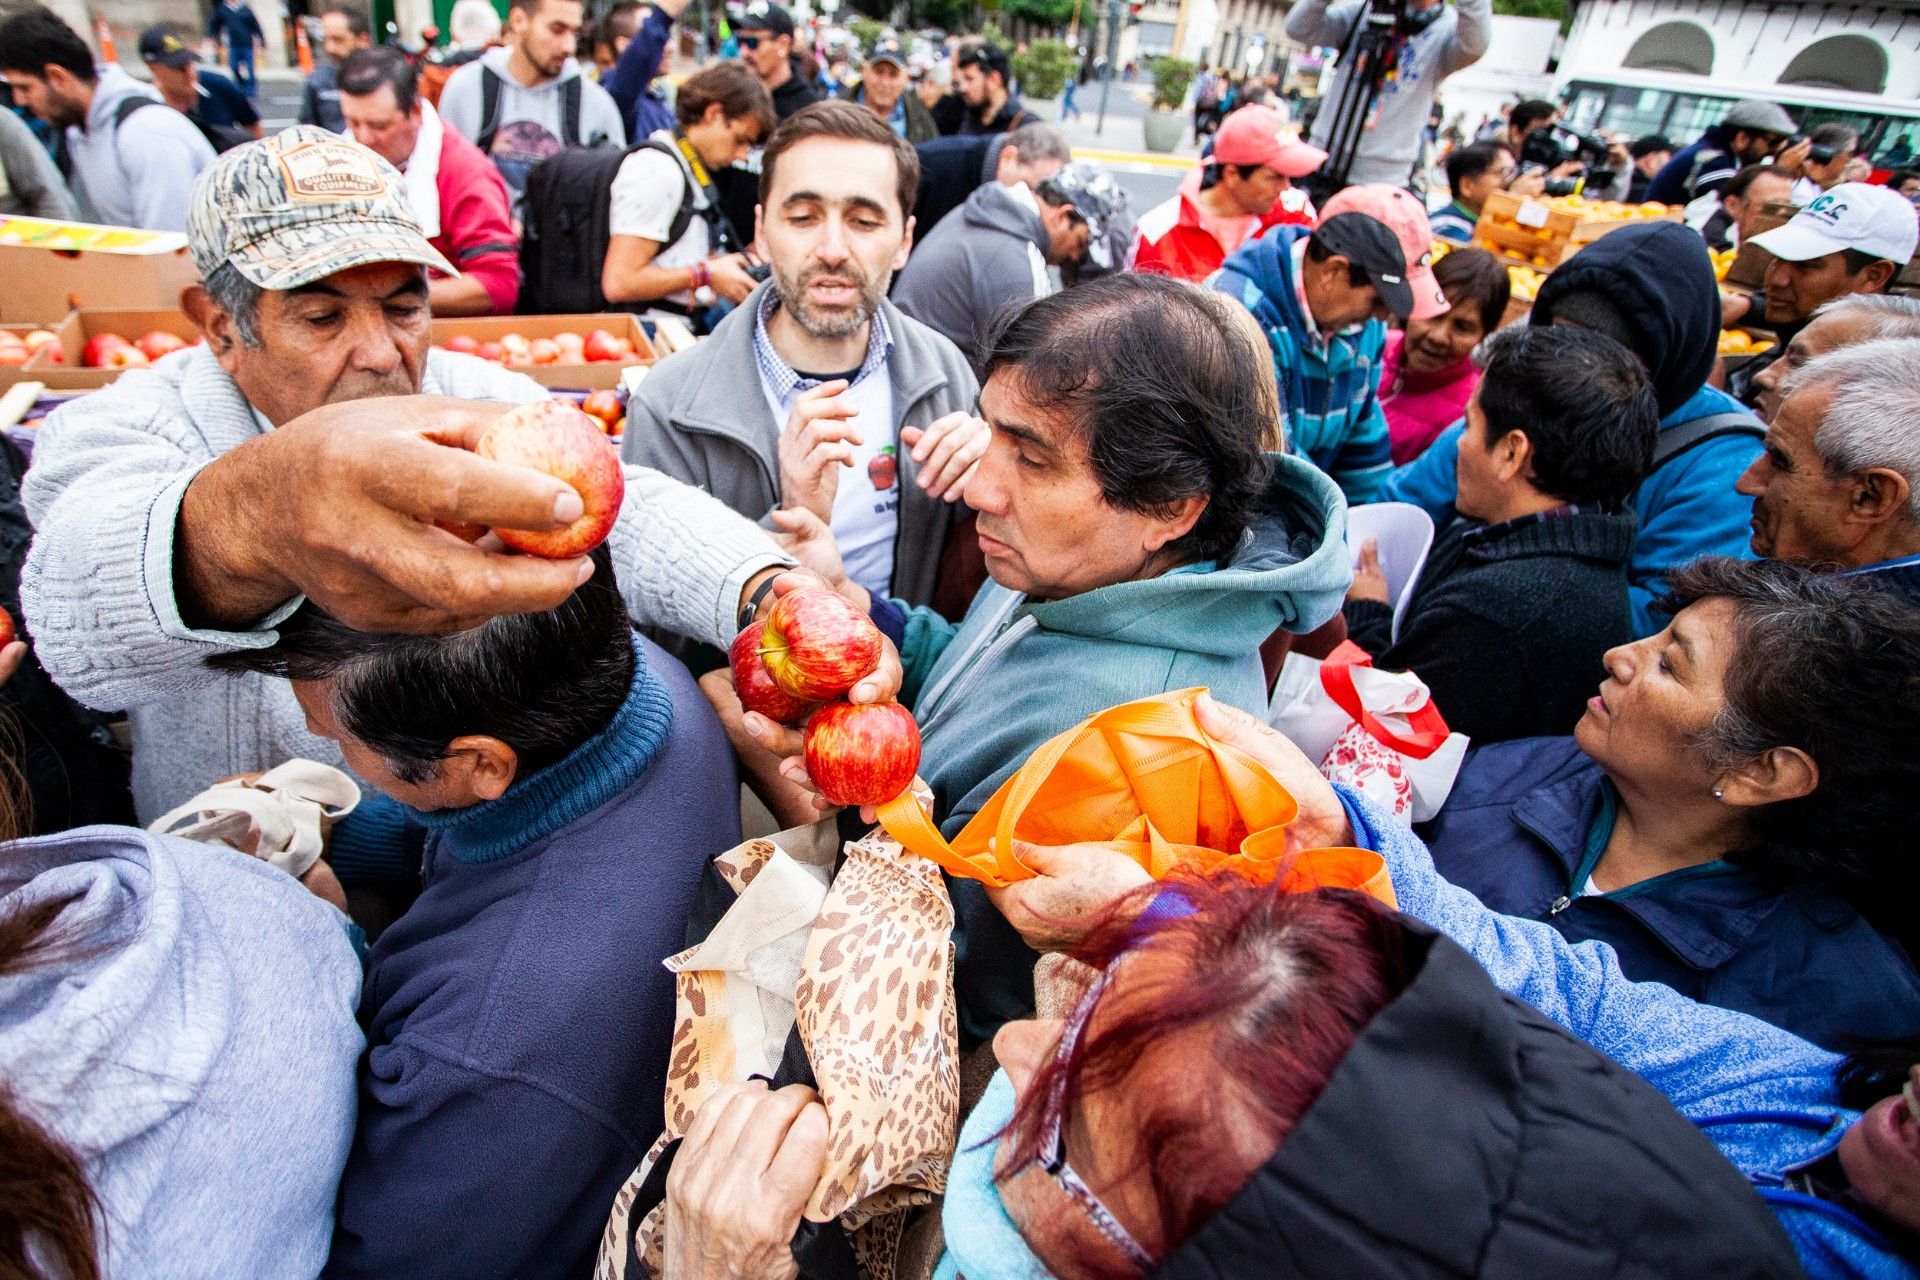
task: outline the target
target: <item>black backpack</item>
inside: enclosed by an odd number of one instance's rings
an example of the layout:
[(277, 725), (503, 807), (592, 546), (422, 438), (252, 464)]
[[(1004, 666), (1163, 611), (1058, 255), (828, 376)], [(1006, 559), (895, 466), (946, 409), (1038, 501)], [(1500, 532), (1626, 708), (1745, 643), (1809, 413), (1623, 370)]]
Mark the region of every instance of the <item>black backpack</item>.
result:
[[(611, 188), (625, 159), (641, 149), (654, 149), (679, 161), (675, 147), (651, 137), (628, 149), (572, 147), (537, 163), (528, 174), (522, 213), (524, 227), (520, 250), (522, 281), (517, 310), (522, 314), (578, 314), (630, 309), (608, 303), (601, 289), (602, 272), (610, 241)], [(695, 184), (687, 181), (680, 204), (662, 247), (677, 243), (700, 212), (694, 207)], [(712, 203), (707, 211), (716, 250), (725, 251), (731, 240)], [(679, 310), (670, 304), (655, 302), (631, 309)]]

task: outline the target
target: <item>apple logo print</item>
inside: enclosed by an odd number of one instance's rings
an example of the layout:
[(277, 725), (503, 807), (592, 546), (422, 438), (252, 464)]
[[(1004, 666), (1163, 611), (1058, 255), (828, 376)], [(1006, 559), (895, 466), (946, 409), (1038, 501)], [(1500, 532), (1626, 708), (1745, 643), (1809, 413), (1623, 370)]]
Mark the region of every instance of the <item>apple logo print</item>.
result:
[(894, 446), (886, 446), (868, 463), (867, 472), (869, 480), (875, 490), (884, 491), (892, 489), (896, 481), (897, 473), (896, 450)]

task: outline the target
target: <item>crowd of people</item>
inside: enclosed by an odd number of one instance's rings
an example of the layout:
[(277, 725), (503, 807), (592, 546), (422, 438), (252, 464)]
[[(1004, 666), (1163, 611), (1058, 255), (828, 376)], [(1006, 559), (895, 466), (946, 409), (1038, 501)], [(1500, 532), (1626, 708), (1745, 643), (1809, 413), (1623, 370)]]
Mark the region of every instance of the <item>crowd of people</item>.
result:
[[(1894, 292), (1920, 237), (1914, 203), (1851, 172), (1859, 140), (1744, 102), (1696, 142), (1627, 138), (1580, 176), (1521, 162), (1554, 105), (1529, 102), (1447, 160), (1450, 201), (1430, 214), (1388, 133), (1312, 196), (1337, 140), (1232, 81), (1200, 86), (1209, 149), (1166, 202), (1146, 211), (1023, 104), (1003, 49), (960, 40), (936, 72), (889, 33), (823, 85), (804, 22), (767, 0), (730, 20), (727, 55), (670, 83), (659, 74), (685, 0), (619, 5), (589, 25), (577, 0), (460, 1), (448, 51), (424, 59), (373, 40), (366, 12), (333, 3), (296, 127), (265, 137), (250, 93), (258, 30), (219, 7), (210, 28), (235, 77), (204, 68), (200, 31), (154, 28), (137, 46), (151, 89), (38, 8), (0, 20), (0, 74), (61, 152), (0, 111), (8, 190), (31, 209), (184, 233), (198, 280), (180, 306), (204, 341), (64, 403), (0, 455), (0, 600), (21, 628), (0, 659), (15, 735), (0, 812), (0, 1269), (39, 1280), (109, 1276), (943, 1277), (1624, 1275), (1892, 1279), (1920, 1269), (1920, 989), (1909, 855), (1920, 755), (1920, 299)], [(670, 970), (719, 892), (713, 863), (759, 826), (872, 828), (817, 794), (799, 730), (744, 707), (723, 653), (781, 598), (831, 589), (883, 634), (881, 662), (848, 696), (912, 711), (932, 824), (955, 840), (1041, 746), (1115, 705), (1198, 687), (1197, 730), (1291, 795), (1293, 846), (1377, 855), (1391, 898), (1149, 871), (1096, 835), (1017, 851), (1033, 876), (1004, 887), (947, 875), (961, 1122), (886, 1269), (806, 1211), (836, 1134), (811, 1088), (731, 1081), (677, 1128), (656, 1271), (616, 1203), (667, 1127), (669, 1079), (690, 1069)], [(558, 299), (702, 335), (626, 387), (622, 501), (603, 545), (571, 559), (520, 555), (455, 528), (560, 529), (585, 509), (568, 483), (475, 453), (502, 408), (551, 396), (521, 372), (431, 345), (433, 317), (560, 309)], [(1412, 672), (1470, 748), (1442, 805), (1417, 828), (1269, 726), (1284, 664), (1358, 648), (1382, 672)], [(1615, 229), (1559, 265), (1518, 320), (1506, 262), (1468, 240), (1488, 196), (1569, 178), (1688, 210)], [(360, 790), (298, 862), (141, 829), (293, 760), (344, 770)], [(1487, 0), (1419, 4), (1394, 112), (1425, 120), (1437, 80), (1485, 52)], [(1411, 583), (1355, 527), (1382, 501), (1424, 510), (1434, 537)], [(1709, 245), (1766, 250), (1761, 291), (1722, 289)], [(1765, 326), (1778, 346), (1727, 377), (1718, 339), (1731, 324)], [(1341, 8), (1300, 0), (1297, 38), (1340, 47)]]

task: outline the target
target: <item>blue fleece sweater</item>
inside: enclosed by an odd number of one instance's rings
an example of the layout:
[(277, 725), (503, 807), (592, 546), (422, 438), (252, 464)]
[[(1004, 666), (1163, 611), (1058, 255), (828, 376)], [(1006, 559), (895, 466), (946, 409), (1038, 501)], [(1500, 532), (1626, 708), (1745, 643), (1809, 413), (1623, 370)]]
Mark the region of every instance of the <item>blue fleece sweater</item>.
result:
[(1779, 1029), (1740, 1013), (1695, 1003), (1661, 984), (1632, 982), (1622, 974), (1612, 948), (1597, 942), (1572, 943), (1548, 924), (1498, 915), (1469, 893), (1440, 878), (1425, 845), (1405, 826), (1344, 787), (1335, 786), (1354, 828), (1354, 844), (1380, 853), (1388, 863), (1400, 909), (1446, 933), (1477, 958), (1500, 988), (1526, 1002), (1659, 1088), (1752, 1182), (1773, 1208), (1812, 1280), (1910, 1280), (1917, 1271), (1894, 1254), (1874, 1228), (1841, 1208), (1781, 1189), (1782, 1177), (1826, 1157), (1859, 1114), (1838, 1105), (1833, 1076), (1841, 1060)]
[[(1651, 635), (1664, 625), (1651, 606), (1662, 593), (1665, 572), (1705, 554), (1749, 557), (1751, 499), (1735, 492), (1734, 483), (1763, 449), (1759, 439), (1748, 434), (1729, 434), (1712, 439), (1685, 452), (1647, 477), (1633, 492), (1632, 502), (1640, 524), (1628, 568), (1630, 605), (1637, 635)], [(1453, 519), (1458, 450), (1465, 423), (1457, 423), (1442, 433), (1421, 457), (1389, 474), (1378, 500), (1411, 503), (1427, 510), (1441, 528)], [(1663, 430), (1719, 413), (1744, 412), (1744, 406), (1717, 388), (1702, 387), (1661, 422)]]
[(1244, 304), (1266, 332), (1273, 356), (1291, 450), (1307, 458), (1333, 478), (1351, 504), (1374, 501), (1391, 468), (1389, 429), (1377, 396), (1387, 330), (1379, 320), (1369, 320), (1357, 330), (1323, 336), (1302, 303), (1298, 292), (1295, 247), (1312, 235), (1309, 228), (1280, 225), (1232, 253), (1215, 279), (1213, 286)]
[(361, 1067), (359, 1124), (341, 1185), (329, 1277), (589, 1276), (612, 1197), (662, 1128), (664, 1087), (674, 1021), (674, 984), (660, 962), (683, 948), (685, 920), (707, 859), (739, 842), (735, 760), (715, 717), (684, 666), (643, 640), (631, 692), (606, 729), (560, 761), (515, 783), (498, 801), (416, 817), (430, 829), (420, 897), (371, 950), (361, 1010), (369, 1048)]

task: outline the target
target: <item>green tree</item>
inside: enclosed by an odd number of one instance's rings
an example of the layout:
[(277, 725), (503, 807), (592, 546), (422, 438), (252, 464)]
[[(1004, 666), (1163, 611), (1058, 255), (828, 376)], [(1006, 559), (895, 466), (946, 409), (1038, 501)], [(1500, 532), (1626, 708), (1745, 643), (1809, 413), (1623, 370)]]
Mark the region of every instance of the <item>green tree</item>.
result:
[(1548, 18), (1565, 24), (1567, 16), (1567, 0), (1493, 0), (1494, 13), (1511, 16), (1541, 18)]
[(1075, 68), (1075, 53), (1062, 41), (1050, 39), (1032, 41), (1027, 51), (1012, 55), (1012, 66), (1023, 96), (1036, 99), (1052, 99), (1059, 96)]
[(884, 34), (886, 27), (883, 22), (864, 16), (854, 18), (845, 25), (857, 43), (862, 54), (870, 51), (876, 41)]
[(1010, 17), (1024, 20), (1038, 27), (1049, 30), (1064, 27), (1071, 18), (1074, 0), (1001, 0), (1001, 11)]
[(1181, 106), (1189, 86), (1197, 71), (1196, 63), (1173, 57), (1156, 57), (1151, 60), (1149, 65), (1154, 85), (1154, 108), (1178, 111)]

